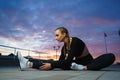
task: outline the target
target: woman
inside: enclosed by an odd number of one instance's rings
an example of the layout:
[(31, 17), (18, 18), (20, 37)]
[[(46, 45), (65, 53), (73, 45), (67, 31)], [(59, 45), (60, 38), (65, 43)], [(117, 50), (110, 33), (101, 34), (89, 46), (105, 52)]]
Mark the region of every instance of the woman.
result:
[(16, 53), (18, 54), (18, 58), (20, 63), (21, 70), (25, 70), (27, 68), (33, 68), (41, 70), (50, 70), (56, 68), (60, 68), (66, 70), (71, 70), (69, 69), (76, 70), (99, 70), (106, 67), (111, 65), (115, 60), (115, 56), (111, 53), (104, 54), (95, 59), (94, 60), (87, 48), (84, 42), (78, 38), (76, 37), (71, 37), (70, 38), (69, 33), (67, 29), (63, 27), (60, 27), (55, 30), (55, 37), (58, 42), (64, 42), (64, 46), (62, 48), (60, 57), (58, 61), (44, 61), (42, 62), (38, 60), (34, 59), (30, 60), (26, 59), (22, 56), (20, 52)]

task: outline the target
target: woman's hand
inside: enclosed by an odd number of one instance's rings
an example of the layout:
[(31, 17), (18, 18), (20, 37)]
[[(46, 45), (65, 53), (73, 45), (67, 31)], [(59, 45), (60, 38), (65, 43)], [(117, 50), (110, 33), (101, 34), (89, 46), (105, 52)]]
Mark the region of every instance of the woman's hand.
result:
[(44, 64), (40, 67), (38, 68), (41, 70), (50, 70), (51, 68), (51, 64), (49, 63), (42, 63)]

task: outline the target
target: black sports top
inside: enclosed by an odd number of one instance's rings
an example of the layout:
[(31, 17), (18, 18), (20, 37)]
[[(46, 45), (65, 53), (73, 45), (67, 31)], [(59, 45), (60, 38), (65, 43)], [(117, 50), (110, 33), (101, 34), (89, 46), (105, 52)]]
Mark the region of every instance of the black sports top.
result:
[(59, 60), (60, 61), (55, 61), (52, 63), (51, 64), (52, 68), (60, 68), (60, 66), (62, 66), (64, 64), (69, 64), (67, 63), (71, 64), (74, 58), (76, 59), (81, 56), (83, 52), (85, 47), (86, 47), (85, 43), (80, 39), (76, 37), (72, 37), (72, 41), (70, 47), (70, 49), (67, 57), (64, 52), (64, 46), (62, 47), (61, 54)]

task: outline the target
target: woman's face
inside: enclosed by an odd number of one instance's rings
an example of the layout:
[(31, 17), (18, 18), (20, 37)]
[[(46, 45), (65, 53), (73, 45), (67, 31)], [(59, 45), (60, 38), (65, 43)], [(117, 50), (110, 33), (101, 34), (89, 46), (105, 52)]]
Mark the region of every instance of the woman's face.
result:
[(63, 42), (66, 34), (65, 33), (61, 33), (61, 31), (59, 29), (55, 31), (55, 39), (59, 42)]

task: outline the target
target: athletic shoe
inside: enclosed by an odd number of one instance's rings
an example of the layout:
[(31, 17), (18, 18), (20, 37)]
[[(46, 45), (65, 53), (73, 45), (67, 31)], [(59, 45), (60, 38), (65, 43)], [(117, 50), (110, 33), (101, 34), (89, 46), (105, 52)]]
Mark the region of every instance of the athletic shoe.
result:
[(84, 68), (84, 66), (80, 64), (77, 64), (73, 62), (71, 65), (71, 69), (74, 70), (83, 70)]
[(27, 60), (29, 59), (24, 58), (21, 54), (21, 52), (17, 51), (17, 55), (20, 65), (20, 67), (21, 71), (22, 71), (29, 68), (29, 63), (31, 63)]

